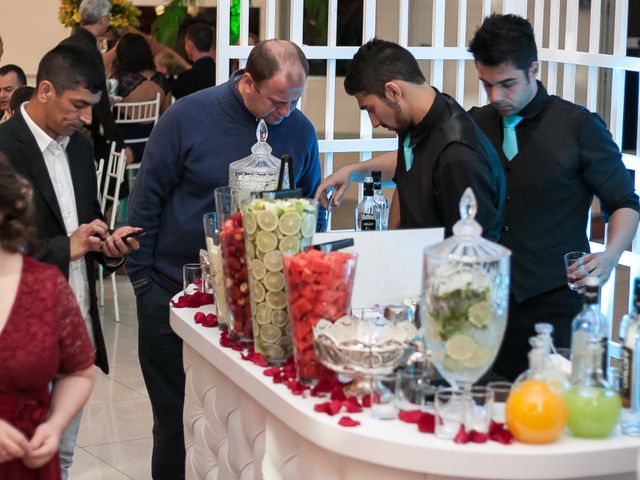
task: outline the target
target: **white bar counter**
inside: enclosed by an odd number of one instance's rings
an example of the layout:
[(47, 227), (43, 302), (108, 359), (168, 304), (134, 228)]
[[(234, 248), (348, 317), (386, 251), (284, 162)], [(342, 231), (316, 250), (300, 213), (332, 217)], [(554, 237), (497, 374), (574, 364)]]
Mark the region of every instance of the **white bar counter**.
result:
[[(263, 375), (263, 368), (241, 359), (239, 352), (219, 345), (220, 331), (216, 328), (204, 328), (193, 321), (195, 311), (214, 312), (213, 305), (197, 309), (171, 309), (171, 326), (184, 339), (184, 364), (186, 375), (184, 422), (187, 451), (186, 478), (190, 480), (274, 479), (297, 480), (403, 480), (502, 479), (572, 479), (611, 480), (634, 479), (640, 440), (617, 434), (606, 440), (582, 440), (564, 436), (556, 443), (544, 446), (532, 446), (515, 443), (507, 446), (492, 442), (460, 445), (419, 432), (416, 425), (394, 420), (372, 420), (367, 409), (359, 414), (341, 413), (331, 416), (313, 411), (314, 405), (327, 399), (295, 396), (282, 384), (274, 384), (271, 378)], [(337, 425), (343, 414), (348, 415), (361, 422), (360, 426), (348, 428)]]

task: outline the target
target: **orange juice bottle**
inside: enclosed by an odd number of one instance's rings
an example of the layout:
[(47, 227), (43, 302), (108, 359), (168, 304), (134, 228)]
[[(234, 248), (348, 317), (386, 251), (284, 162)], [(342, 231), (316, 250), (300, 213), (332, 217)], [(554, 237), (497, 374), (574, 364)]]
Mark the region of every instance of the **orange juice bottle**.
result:
[(556, 440), (562, 431), (567, 421), (567, 409), (561, 396), (550, 388), (544, 374), (546, 353), (543, 347), (539, 344), (529, 352), (530, 370), (530, 376), (511, 393), (506, 403), (505, 414), (507, 426), (516, 440), (525, 443), (539, 444), (550, 443)]

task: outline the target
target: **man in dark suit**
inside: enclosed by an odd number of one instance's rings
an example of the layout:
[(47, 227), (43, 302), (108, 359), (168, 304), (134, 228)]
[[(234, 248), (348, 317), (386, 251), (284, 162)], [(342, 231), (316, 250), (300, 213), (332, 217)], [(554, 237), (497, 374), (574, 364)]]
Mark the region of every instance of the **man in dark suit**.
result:
[(193, 64), (192, 68), (185, 71), (178, 75), (171, 87), (172, 94), (177, 99), (186, 96), (195, 92), (215, 85), (215, 32), (214, 28), (202, 22), (197, 22), (188, 27), (185, 37), (185, 51), (189, 59)]
[(594, 276), (603, 284), (637, 231), (639, 207), (632, 180), (622, 163), (620, 151), (601, 118), (587, 109), (547, 93), (542, 83), (536, 80), (539, 66), (533, 29), (526, 19), (513, 15), (493, 15), (486, 18), (470, 43), (479, 77), (487, 93), (490, 105), (470, 110), (471, 115), (498, 151), (507, 178), (507, 198), (501, 243), (513, 251), (509, 319), (505, 339), (493, 370), (512, 380), (527, 367), (528, 338), (533, 335), (535, 323), (544, 322), (553, 324), (555, 346), (569, 347), (571, 340), (571, 321), (581, 307), (581, 296), (568, 288), (563, 255), (571, 251), (589, 252), (589, 242), (586, 233), (588, 214), (594, 195), (598, 197), (608, 222), (606, 251), (586, 256), (583, 267), (575, 275), (581, 278), (577, 283), (582, 286), (587, 276)]
[[(115, 141), (119, 150), (124, 147), (124, 140), (115, 123), (111, 110), (108, 94), (106, 90), (106, 78), (102, 56), (97, 47), (97, 38), (105, 35), (109, 27), (111, 4), (111, 0), (82, 0), (79, 9), (81, 26), (69, 37), (62, 41), (60, 45), (73, 45), (85, 49), (90, 56), (95, 60), (99, 75), (101, 75), (100, 86), (101, 97), (92, 110), (92, 119), (89, 128), (93, 142), (94, 155), (96, 159), (102, 158), (107, 159), (109, 154), (110, 142)], [(133, 159), (133, 155), (127, 147), (127, 157)]]
[[(22, 106), (11, 119), (0, 126), (0, 149), (7, 157), (15, 169), (32, 183), (39, 245), (34, 257), (57, 266), (69, 281), (97, 350), (95, 363), (107, 374), (108, 366), (105, 343), (100, 322), (95, 291), (95, 261), (99, 261), (111, 271), (121, 265), (130, 248), (139, 248), (136, 239), (121, 240), (123, 236), (138, 230), (131, 227), (122, 227), (110, 234), (98, 204), (95, 164), (90, 142), (79, 130), (92, 120), (91, 108), (100, 100), (100, 83), (102, 79), (97, 73), (97, 64), (80, 48), (67, 46), (58, 46), (44, 56), (38, 67), (36, 92), (30, 101)], [(78, 413), (65, 432), (60, 443), (61, 464), (64, 478), (70, 465), (80, 418)]]

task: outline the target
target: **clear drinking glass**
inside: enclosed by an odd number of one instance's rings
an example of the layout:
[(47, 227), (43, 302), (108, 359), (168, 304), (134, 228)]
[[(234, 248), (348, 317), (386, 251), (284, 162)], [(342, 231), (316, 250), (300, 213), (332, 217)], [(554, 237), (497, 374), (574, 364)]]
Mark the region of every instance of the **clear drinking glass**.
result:
[(566, 269), (567, 277), (567, 281), (568, 285), (571, 290), (578, 291), (580, 287), (575, 283), (583, 276), (576, 273), (577, 269), (578, 271), (582, 265), (582, 261), (587, 254), (581, 251), (572, 251), (574, 252), (569, 252), (564, 255), (564, 261)]
[(397, 384), (395, 375), (388, 375), (384, 376), (377, 376), (372, 379), (371, 406), (371, 417), (380, 420), (395, 419), (397, 412), (395, 389)]
[(437, 391), (435, 397), (435, 411), (436, 415), (435, 428), (435, 434), (438, 438), (448, 440), (453, 439), (458, 432), (463, 420), (463, 410), (465, 402), (465, 393), (461, 390), (449, 388), (442, 388)]
[(224, 288), (225, 279), (224, 274), (221, 248), (219, 238), (219, 230), (218, 226), (217, 213), (214, 212), (203, 215), (203, 221), (206, 243), (210, 261), (211, 275), (214, 287), (217, 311), (217, 319), (220, 328), (224, 330), (228, 328), (227, 312), (228, 308)]
[(489, 382), (487, 386), (493, 391), (494, 397), (492, 420), (498, 423), (505, 423), (505, 408), (506, 402), (512, 390), (513, 386), (512, 382), (502, 381), (497, 381), (493, 382)]
[(203, 292), (203, 285), (201, 267), (199, 263), (188, 263), (183, 266), (183, 294), (192, 294), (196, 292)]
[(429, 387), (430, 387), (428, 373), (422, 369), (406, 368), (396, 372), (396, 405), (399, 411), (407, 411), (422, 410), (425, 402), (425, 396)]

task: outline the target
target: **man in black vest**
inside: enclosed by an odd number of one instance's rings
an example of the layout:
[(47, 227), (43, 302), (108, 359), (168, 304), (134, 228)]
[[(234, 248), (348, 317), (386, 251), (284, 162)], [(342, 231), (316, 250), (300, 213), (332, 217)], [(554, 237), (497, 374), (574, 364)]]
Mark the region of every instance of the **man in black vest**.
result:
[[(396, 44), (374, 38), (360, 48), (349, 65), (344, 83), (346, 92), (356, 98), (360, 109), (367, 111), (374, 127), (381, 125), (398, 133), (399, 147), (394, 179), (397, 186), (400, 209), (400, 228), (445, 227), (445, 234), (450, 235), (453, 224), (460, 218), (459, 209), (460, 198), (466, 188), (471, 186), (478, 202), (477, 218), (488, 238), (499, 239), (504, 202), (505, 186), (504, 175), (495, 149), (461, 107), (453, 99), (427, 84), (414, 57), (406, 49)], [(367, 165), (354, 164), (354, 171), (359, 168), (367, 169)]]
[(505, 340), (493, 370), (511, 380), (527, 368), (528, 338), (534, 334), (534, 323), (545, 322), (553, 324), (555, 345), (562, 348), (570, 345), (571, 321), (581, 307), (581, 297), (567, 287), (563, 255), (571, 251), (590, 251), (586, 231), (588, 214), (594, 194), (599, 198), (605, 218), (608, 222), (607, 246), (605, 252), (588, 255), (579, 285), (589, 274), (604, 283), (634, 236), (638, 225), (638, 198), (634, 193), (633, 183), (621, 160), (620, 152), (602, 119), (584, 108), (547, 93), (543, 85), (536, 78), (539, 66), (533, 29), (526, 19), (513, 15), (493, 15), (485, 19), (472, 40), (469, 49), (474, 57), (479, 77), (487, 93), (490, 105), (470, 110), (471, 115), (498, 151), (507, 179), (507, 198), (501, 243), (513, 251), (509, 320)]

